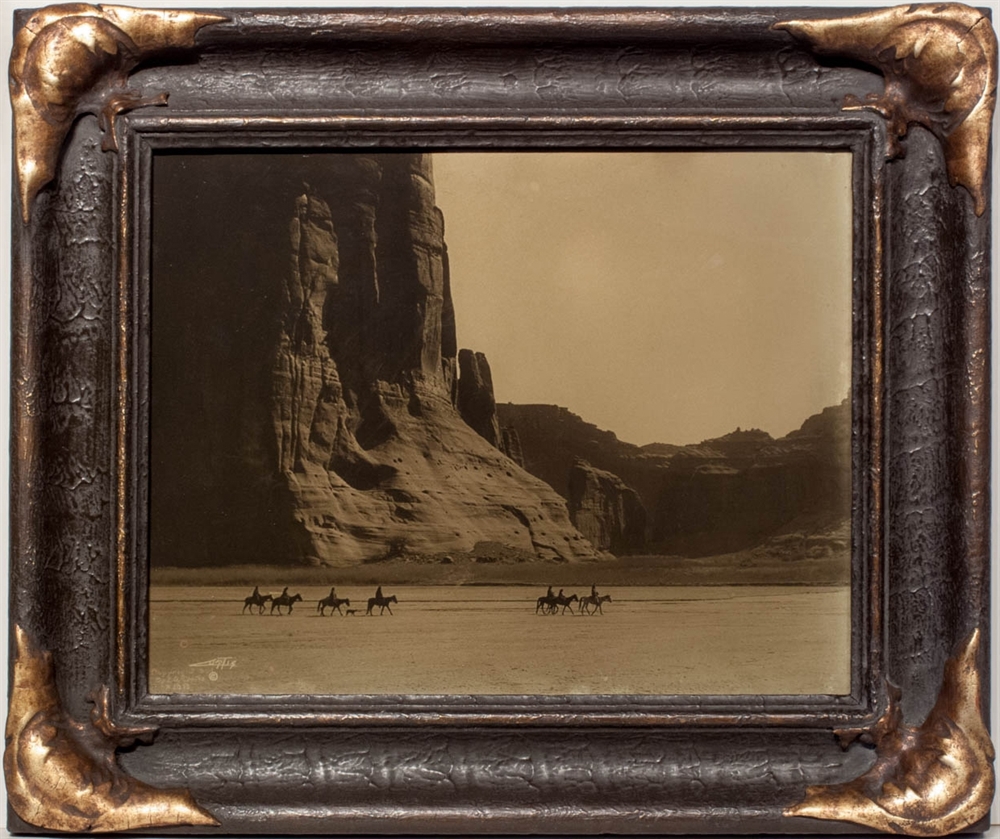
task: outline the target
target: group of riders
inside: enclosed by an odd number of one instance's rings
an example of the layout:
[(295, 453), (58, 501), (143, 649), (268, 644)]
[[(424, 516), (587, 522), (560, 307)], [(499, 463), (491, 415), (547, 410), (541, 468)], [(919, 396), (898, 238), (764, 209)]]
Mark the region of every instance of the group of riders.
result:
[(570, 613), (574, 613), (572, 604), (577, 601), (580, 614), (603, 614), (603, 604), (611, 601), (611, 595), (601, 595), (592, 583), (590, 595), (580, 598), (577, 594), (565, 595), (564, 590), (560, 587), (558, 594), (553, 592), (553, 586), (549, 586), (546, 594), (538, 598), (536, 608), (536, 614), (564, 614), (568, 608)]
[[(590, 595), (581, 598), (577, 594), (567, 595), (561, 587), (557, 595), (549, 585), (546, 594), (537, 599), (536, 614), (565, 614), (567, 609), (574, 615), (573, 602), (578, 604), (579, 614), (603, 614), (603, 604), (611, 601), (611, 595), (601, 595), (592, 584)], [(270, 614), (283, 615), (282, 609), (288, 609), (284, 614), (291, 614), (294, 603), (303, 600), (301, 594), (289, 594), (288, 587), (284, 587), (280, 595), (262, 594), (256, 585), (253, 592), (245, 598), (243, 612), (263, 614), (267, 603), (271, 603)], [(329, 594), (317, 602), (316, 611), (325, 616), (328, 607), (331, 615), (335, 612), (343, 616), (355, 615), (357, 610), (352, 608), (350, 599), (337, 597), (335, 586), (331, 586)], [(376, 607), (380, 616), (387, 610), (392, 614), (391, 604), (399, 602), (395, 595), (385, 596), (379, 585), (374, 596), (368, 599), (365, 615), (374, 615)]]
[[(249, 609), (251, 613), (263, 614), (266, 603), (271, 602), (270, 614), (282, 614), (282, 608), (287, 608), (286, 614), (291, 614), (294, 603), (303, 600), (301, 594), (290, 595), (286, 585), (280, 595), (262, 594), (256, 585), (253, 591), (244, 601), (243, 614)], [(316, 611), (325, 616), (328, 607), (331, 615), (335, 612), (343, 616), (356, 614), (356, 609), (349, 608), (351, 604), (350, 599), (337, 597), (335, 586), (331, 586), (329, 595), (318, 601)], [(392, 614), (390, 604), (399, 602), (395, 595), (383, 596), (382, 587), (378, 586), (374, 596), (368, 599), (366, 615), (373, 615), (375, 608), (379, 608), (379, 616), (387, 610)], [(342, 611), (341, 607), (346, 607), (346, 611)]]

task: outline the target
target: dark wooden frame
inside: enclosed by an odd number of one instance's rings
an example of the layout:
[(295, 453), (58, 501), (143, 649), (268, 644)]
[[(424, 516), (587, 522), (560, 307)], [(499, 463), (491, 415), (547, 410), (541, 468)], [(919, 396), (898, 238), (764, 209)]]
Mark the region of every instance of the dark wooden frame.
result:
[[(96, 690), (95, 731), (116, 797), (93, 792), (109, 828), (136, 824), (113, 817), (150, 786), (183, 789), (228, 832), (790, 832), (847, 832), (851, 818), (844, 794), (818, 788), (853, 781), (865, 793), (875, 757), (904, 765), (917, 754), (904, 732), (931, 738), (943, 718), (976, 740), (962, 714), (988, 716), (988, 323), (989, 237), (988, 188), (952, 170), (955, 125), (934, 118), (944, 107), (916, 83), (906, 90), (904, 157), (892, 157), (898, 124), (879, 112), (842, 107), (920, 74), (844, 48), (782, 21), (847, 15), (830, 9), (701, 11), (259, 12), (243, 9), (203, 23), (187, 43), (165, 40), (132, 67), (84, 83), (59, 145), (55, 177), (33, 196), (15, 196), (11, 622), (14, 721), (27, 672), (51, 686), (46, 707), (67, 731), (88, 718)], [(144, 530), (150, 154), (160, 148), (376, 147), (389, 148), (837, 148), (854, 152), (855, 238), (853, 445), (854, 454), (852, 693), (845, 697), (152, 697), (146, 692)], [(971, 782), (961, 782), (948, 801), (922, 798), (903, 827), (986, 828)], [(140, 107), (117, 116), (118, 154), (101, 150), (91, 93), (117, 90), (127, 81), (145, 96), (169, 90), (169, 107)], [(58, 818), (67, 797), (37, 783), (57, 817), (10, 810), (11, 830), (81, 826)], [(861, 15), (852, 36), (859, 45), (880, 21)], [(162, 800), (160, 824), (190, 824)], [(816, 812), (794, 811), (811, 786)], [(28, 771), (10, 759), (8, 789)], [(75, 760), (94, 759), (73, 734)], [(137, 737), (151, 742), (118, 752)]]

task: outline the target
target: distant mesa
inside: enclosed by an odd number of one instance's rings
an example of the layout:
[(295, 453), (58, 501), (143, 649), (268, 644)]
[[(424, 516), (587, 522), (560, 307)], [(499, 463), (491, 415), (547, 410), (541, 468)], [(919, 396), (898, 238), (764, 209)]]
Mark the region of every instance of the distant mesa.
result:
[[(641, 447), (618, 440), (617, 436), (556, 405), (519, 405), (500, 403), (497, 409), (501, 430), (517, 435), (526, 469), (546, 481), (568, 501), (575, 525), (601, 548), (608, 548), (610, 536), (598, 535), (614, 528), (608, 516), (601, 527), (593, 523), (595, 508), (615, 509), (625, 488), (634, 492), (646, 518), (644, 540), (620, 536), (611, 550), (638, 553), (701, 556), (745, 550), (804, 529), (806, 539), (827, 532), (841, 534), (851, 515), (850, 410), (847, 400), (805, 420), (801, 428), (777, 440), (759, 429), (740, 430), (693, 445), (681, 446), (657, 443)], [(583, 484), (589, 484), (586, 504), (579, 501)], [(598, 485), (605, 497), (597, 501)], [(612, 488), (612, 477), (620, 483)]]

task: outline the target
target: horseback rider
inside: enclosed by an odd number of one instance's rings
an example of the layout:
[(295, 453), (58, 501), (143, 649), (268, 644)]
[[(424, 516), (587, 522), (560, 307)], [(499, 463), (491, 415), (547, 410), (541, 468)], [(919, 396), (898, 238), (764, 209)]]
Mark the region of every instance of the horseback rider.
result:
[(596, 588), (596, 584), (592, 584), (591, 589), (591, 596), (595, 602), (597, 601), (599, 596)]
[(379, 585), (376, 590), (375, 597), (378, 601), (382, 601), (384, 599), (381, 586)]
[(546, 597), (550, 599), (553, 599), (555, 595), (554, 596), (553, 590), (551, 585), (549, 585), (547, 591)]
[(261, 596), (259, 590), (259, 586), (255, 585), (252, 595), (252, 596), (255, 600), (259, 600)]

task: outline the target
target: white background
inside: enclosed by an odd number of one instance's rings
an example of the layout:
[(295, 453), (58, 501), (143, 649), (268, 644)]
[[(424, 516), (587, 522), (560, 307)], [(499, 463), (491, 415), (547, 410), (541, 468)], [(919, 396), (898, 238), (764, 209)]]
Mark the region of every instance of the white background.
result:
[[(10, 133), (10, 102), (5, 96), (0, 111), (0, 137), (4, 138), (0, 171), (0, 252), (3, 256), (0, 265), (0, 366), (6, 378), (0, 385), (0, 429), (5, 440), (9, 438), (9, 397), (10, 249), (10, 202), (5, 196), (11, 195)], [(463, 3), (426, 0), (416, 3), (392, 2), (367, 3), (360, 0), (349, 2), (334, 0), (296, 0), (289, 6), (306, 7), (376, 8), (479, 7), (503, 6), (520, 8), (537, 7), (615, 7), (613, 0), (601, 2), (531, 2), (486, 2), (471, 0)], [(838, 7), (870, 7), (895, 5), (883, 0), (840, 0), (834, 4), (773, 0), (767, 3), (755, 4), (739, 0), (694, 0), (654, 3), (630, 0), (627, 7), (712, 6), (742, 6), (799, 7), (807, 5)], [(999, 599), (994, 595), (992, 608), (993, 648), (992, 729), (996, 743), (1000, 720), (997, 684), (1000, 680)], [(7, 62), (12, 38), (12, 12), (16, 7), (12, 0), (0, 0), (0, 53)], [(126, 0), (128, 5), (148, 7), (216, 8), (226, 5), (225, 0), (215, 4), (204, 0), (152, 0)], [(9, 454), (7, 447), (0, 445), (0, 492), (3, 496), (3, 510), (7, 509)], [(7, 530), (4, 526), (0, 531), (0, 562), (3, 566), (0, 583), (3, 587), (3, 602), (6, 602), (8, 551)], [(992, 221), (994, 278), (998, 277), (997, 243), (1000, 238), (1000, 204), (995, 201)], [(997, 575), (999, 503), (995, 503), (992, 515), (992, 563), (995, 579)], [(995, 118), (993, 150), (993, 196), (1000, 195), (998, 188), (997, 122)], [(277, 7), (281, 0), (245, 0), (228, 4), (232, 6)], [(997, 406), (1000, 399), (995, 397), (992, 420), (993, 439), (1000, 439)], [(1000, 293), (993, 298), (993, 323), (1000, 323)], [(996, 456), (994, 447), (992, 495), (996, 500), (998, 486)], [(0, 622), (0, 632), (3, 636), (3, 649), (7, 649), (7, 621)], [(990, 0), (985, 4), (993, 10), (994, 23), (998, 18), (997, 0)], [(995, 802), (992, 822), (1000, 825), (1000, 809)], [(3, 718), (6, 718), (6, 690), (3, 694)], [(1000, 828), (994, 826), (990, 835), (1000, 836)], [(997, 353), (994, 341), (993, 363), (996, 367)], [(0, 814), (5, 814), (6, 806), (0, 806)], [(983, 0), (972, 4), (982, 6)]]

